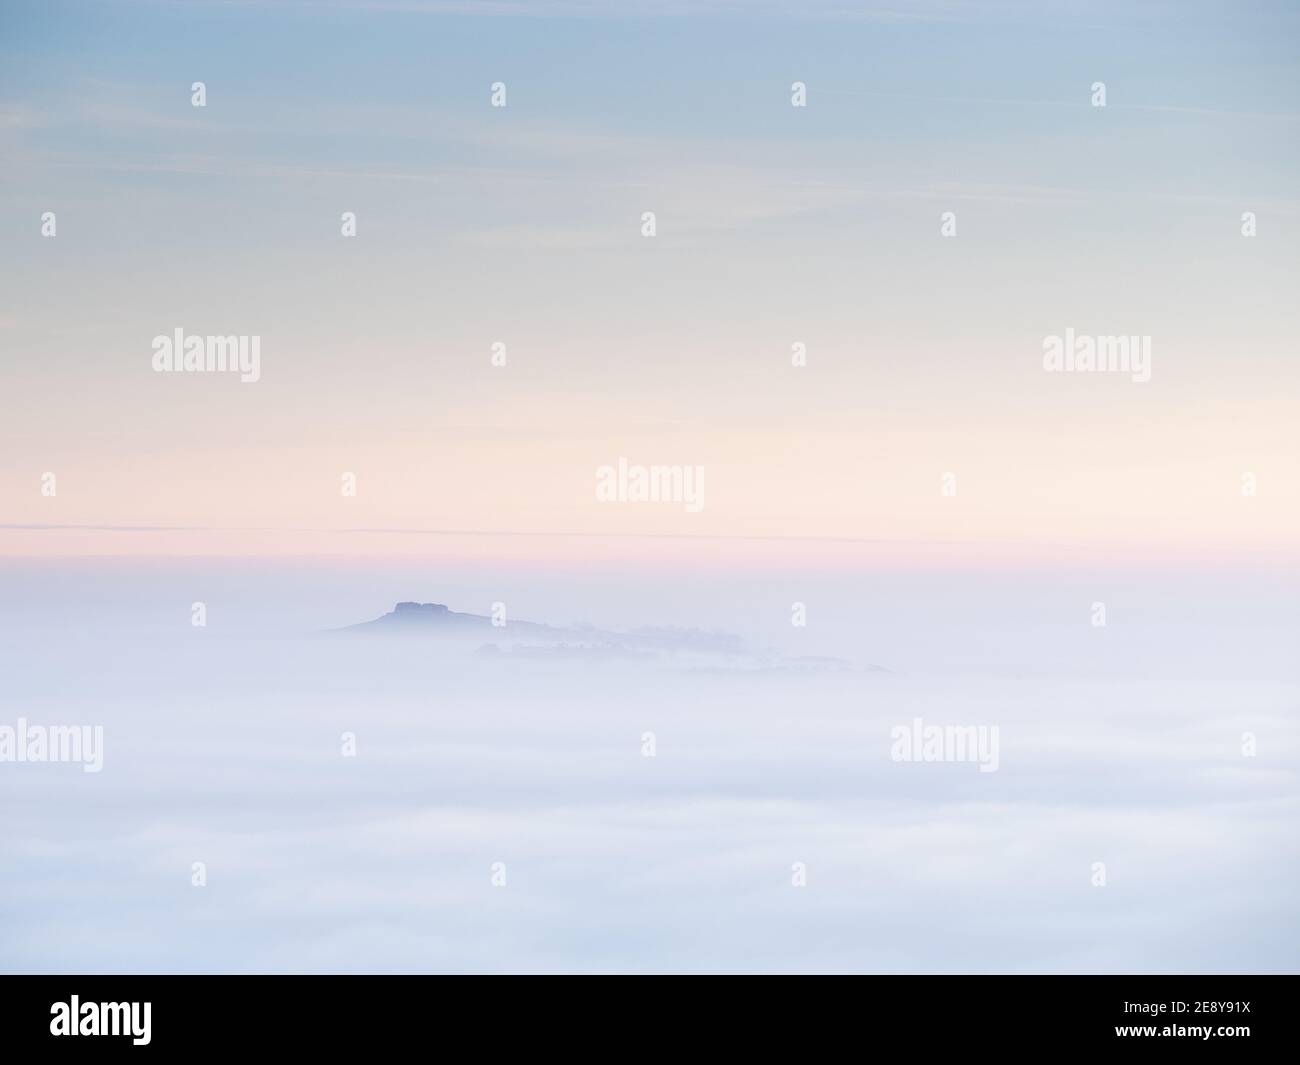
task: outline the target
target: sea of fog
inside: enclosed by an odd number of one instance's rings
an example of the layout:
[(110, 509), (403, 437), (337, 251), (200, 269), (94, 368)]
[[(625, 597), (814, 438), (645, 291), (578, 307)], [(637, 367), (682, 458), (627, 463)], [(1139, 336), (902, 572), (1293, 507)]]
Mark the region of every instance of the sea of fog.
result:
[[(448, 561), (6, 560), (0, 563), (0, 724), (103, 726), (102, 770), (71, 763), (0, 761), (0, 970), (15, 972), (1273, 972), (1299, 968), (1300, 625), (1294, 577), (1227, 571), (1043, 568), (1004, 574), (930, 570), (682, 575), (605, 564), (571, 571)], [(579, 656), (481, 654), (431, 638), (359, 638), (319, 632), (371, 619), (409, 598), (485, 615), (500, 601), (510, 617), (566, 625), (694, 627), (740, 634), (756, 657), (589, 660)], [(997, 771), (967, 761), (897, 761), (893, 729), (922, 724), (997, 727)], [(1106, 626), (1093, 626), (1092, 603), (1106, 603)], [(803, 603), (807, 625), (791, 625), (793, 603)], [(509, 622), (491, 641), (511, 651)], [(206, 625), (192, 625), (194, 602), (205, 604)]]

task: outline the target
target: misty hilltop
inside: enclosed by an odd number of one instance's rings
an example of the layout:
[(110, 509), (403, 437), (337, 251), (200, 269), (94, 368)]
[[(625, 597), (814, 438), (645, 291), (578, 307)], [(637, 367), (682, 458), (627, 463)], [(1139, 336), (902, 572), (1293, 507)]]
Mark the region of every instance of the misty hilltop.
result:
[(496, 621), (490, 616), (452, 611), (446, 604), (405, 601), (396, 604), (393, 610), (373, 620), (356, 624), (337, 631), (352, 632), (405, 634), (436, 633), (487, 633), (495, 629), (508, 628), (521, 634), (547, 634), (563, 632), (548, 626), (526, 621), (507, 621), (504, 617)]
[(698, 668), (741, 669), (776, 669), (787, 671), (855, 670), (861, 668), (841, 659), (805, 657), (787, 658), (770, 649), (753, 649), (740, 636), (722, 631), (674, 626), (642, 626), (621, 631), (586, 625), (559, 626), (531, 621), (508, 619), (503, 611), (491, 616), (452, 610), (446, 604), (404, 601), (377, 618), (335, 630), (330, 633), (372, 637), (409, 639), (459, 645), (482, 656), (499, 656), (530, 660), (551, 659), (598, 661), (667, 660)]
[(678, 627), (644, 627), (623, 631), (580, 625), (564, 627), (523, 620), (508, 619), (503, 612), (495, 616), (453, 611), (446, 604), (405, 601), (396, 604), (393, 610), (377, 618), (333, 631), (366, 635), (434, 638), (475, 637), (516, 644), (523, 643), (539, 649), (550, 647), (581, 647), (632, 652), (690, 652), (717, 655), (746, 656), (751, 653), (741, 638), (731, 634)]

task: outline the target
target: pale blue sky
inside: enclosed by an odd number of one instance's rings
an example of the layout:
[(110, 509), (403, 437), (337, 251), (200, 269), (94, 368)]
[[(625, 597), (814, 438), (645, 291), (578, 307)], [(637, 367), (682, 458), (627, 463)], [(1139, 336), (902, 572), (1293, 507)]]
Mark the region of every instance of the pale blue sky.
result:
[[(9, 3), (1, 14), (0, 355), (7, 380), (0, 429), (0, 483), (14, 521), (49, 520), (51, 507), (30, 489), (42, 469), (69, 474), (58, 517), (87, 522), (321, 524), (309, 493), (280, 508), (284, 477), (332, 486), (342, 468), (395, 478), (370, 524), (501, 524), (494, 497), (527, 529), (569, 528), (584, 519), (563, 500), (589, 490), (590, 470), (634, 449), (739, 471), (718, 481), (717, 531), (782, 531), (787, 511), (821, 534), (939, 534), (911, 499), (957, 462), (974, 463), (998, 518), (965, 532), (999, 537), (1023, 522), (1060, 539), (1064, 517), (1033, 526), (1043, 506), (1121, 517), (1152, 490), (1133, 471), (1172, 492), (1164, 511), (1177, 529), (1212, 527), (1233, 542), (1214, 501), (1189, 496), (1202, 483), (1234, 494), (1241, 470), (1263, 470), (1275, 539), (1300, 526), (1294, 422), (1300, 98), (1295, 5), (1260, 3), (894, 4)], [(151, 374), (150, 338), (176, 328), (263, 337), (263, 381), (244, 391)], [(1154, 337), (1153, 381), (1137, 389), (1043, 374), (1041, 338), (1067, 329)], [(879, 457), (893, 464), (852, 506), (827, 499)], [(453, 452), (461, 465), (447, 484), (420, 477)], [(494, 373), (486, 356), (493, 340), (508, 343), (510, 368)], [(808, 372), (790, 377), (791, 342), (808, 343)], [(214, 441), (240, 470), (238, 484), (211, 459)], [(958, 213), (958, 238), (939, 238), (940, 212)], [(789, 107), (791, 81), (808, 83), (809, 107)], [(343, 210), (358, 213), (358, 239), (338, 235)], [(489, 85), (507, 83), (509, 107), (488, 107)], [(58, 238), (40, 237), (39, 216), (57, 212)], [(644, 210), (659, 218), (654, 242), (637, 231)], [(1244, 210), (1259, 215), (1257, 238), (1239, 236)], [(208, 107), (190, 107), (192, 81), (207, 83)], [(1108, 107), (1088, 105), (1093, 81), (1107, 83)], [(803, 468), (776, 466), (792, 441)]]

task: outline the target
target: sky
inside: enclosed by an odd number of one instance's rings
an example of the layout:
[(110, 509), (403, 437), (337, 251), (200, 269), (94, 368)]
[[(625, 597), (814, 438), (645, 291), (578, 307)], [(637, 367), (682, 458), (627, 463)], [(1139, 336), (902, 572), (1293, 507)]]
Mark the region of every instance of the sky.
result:
[[(933, 559), (936, 544), (974, 565), (1068, 551), (1073, 559), (1294, 561), (1300, 526), (1296, 337), (1299, 13), (1292, 4), (826, 3), (55, 3), (6, 3), (0, 14), (0, 554), (394, 555), (428, 550), (432, 535), (472, 553), (508, 550), (535, 561), (580, 560), (614, 542), (638, 559), (708, 537), (722, 566), (789, 556), (848, 558), (874, 544), (896, 561)], [(596, 469), (620, 460), (705, 468), (705, 506), (609, 505), (596, 499)], [(260, 379), (154, 372), (152, 341), (174, 331), (260, 337)], [(1044, 372), (1044, 338), (1065, 333), (1150, 337), (1151, 377)], [(807, 107), (790, 106), (793, 82), (807, 85)], [(341, 234), (342, 213), (356, 214), (356, 236)], [(193, 82), (205, 83), (206, 107), (192, 106)]]

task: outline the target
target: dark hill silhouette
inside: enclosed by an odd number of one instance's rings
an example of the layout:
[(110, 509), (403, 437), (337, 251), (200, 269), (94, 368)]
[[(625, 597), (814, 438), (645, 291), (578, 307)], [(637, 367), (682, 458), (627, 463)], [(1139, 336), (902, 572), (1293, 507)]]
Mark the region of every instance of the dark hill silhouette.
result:
[[(337, 629), (331, 633), (441, 641), (475, 647), (482, 657), (509, 656), (520, 658), (564, 658), (602, 660), (670, 658), (675, 661), (715, 666), (793, 670), (860, 669), (841, 659), (809, 657), (785, 659), (773, 652), (750, 649), (739, 636), (723, 632), (671, 626), (647, 626), (621, 631), (578, 625), (566, 627), (508, 618), (505, 624), (494, 624), (490, 616), (453, 611), (443, 603), (398, 602), (393, 610), (373, 620)], [(868, 671), (880, 671), (878, 667), (867, 667)]]
[(374, 620), (347, 627), (344, 631), (443, 632), (469, 632), (515, 631), (520, 634), (538, 634), (563, 631), (532, 622), (509, 620), (505, 626), (494, 626), (489, 616), (451, 611), (445, 604), (408, 601), (397, 603), (394, 610)]
[(630, 651), (674, 651), (745, 656), (748, 652), (741, 638), (731, 634), (676, 627), (643, 627), (627, 631), (617, 631), (588, 626), (561, 627), (523, 620), (508, 619), (504, 625), (494, 625), (490, 616), (452, 611), (444, 603), (398, 602), (393, 610), (373, 620), (345, 627), (337, 632), (377, 635), (445, 637), (471, 636), (499, 640), (614, 648), (624, 648)]

